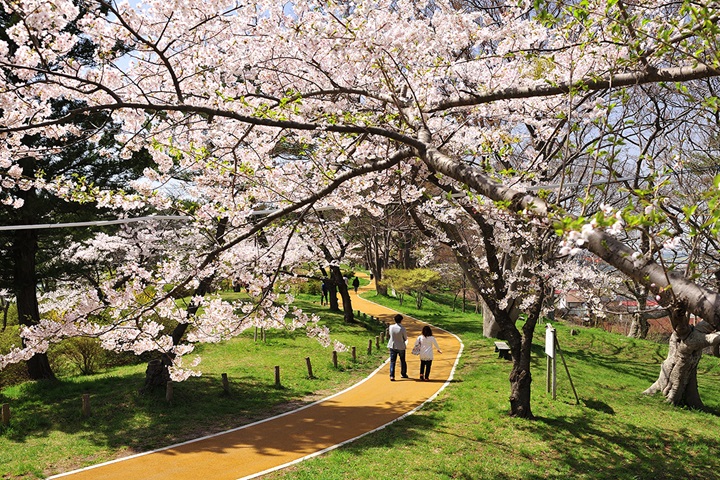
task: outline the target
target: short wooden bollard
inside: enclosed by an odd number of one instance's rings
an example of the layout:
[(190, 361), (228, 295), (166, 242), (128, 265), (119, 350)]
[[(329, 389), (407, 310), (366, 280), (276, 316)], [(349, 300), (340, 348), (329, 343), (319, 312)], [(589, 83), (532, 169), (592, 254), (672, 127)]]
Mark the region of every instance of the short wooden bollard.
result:
[(309, 379), (313, 379), (315, 378), (313, 374), (312, 368), (311, 361), (310, 357), (306, 357), (306, 362), (307, 366), (308, 376)]
[(226, 373), (222, 373), (222, 383), (223, 389), (226, 394), (228, 394), (230, 393), (228, 377)]
[(332, 354), (332, 359), (335, 370), (336, 369), (338, 368), (338, 358), (337, 351), (333, 351)]
[(385, 332), (384, 330), (381, 334), (381, 342), (384, 343), (385, 343)]
[(88, 417), (91, 415), (90, 396), (89, 394), (83, 394), (82, 397), (82, 416), (84, 417)]
[(372, 354), (372, 339), (369, 339), (368, 348), (367, 352), (369, 356), (370, 355)]
[(280, 388), (281, 387), (280, 376), (280, 368), (279, 366), (275, 366), (275, 386), (276, 388)]
[(9, 425), (10, 419), (10, 407), (8, 403), (3, 403), (2, 406), (1, 413), (1, 417), (2, 425), (7, 427)]
[(354, 345), (352, 348), (352, 361), (355, 362), (356, 362), (357, 355), (356, 354), (356, 348)]
[(377, 336), (375, 337), (376, 341), (376, 348), (379, 349), (380, 349), (380, 343), (381, 341), (380, 336)]

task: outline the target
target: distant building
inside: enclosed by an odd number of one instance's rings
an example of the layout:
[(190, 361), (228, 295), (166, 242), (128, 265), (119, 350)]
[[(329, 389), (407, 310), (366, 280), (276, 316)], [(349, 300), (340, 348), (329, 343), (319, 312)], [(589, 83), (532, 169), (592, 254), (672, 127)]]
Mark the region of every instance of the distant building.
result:
[(588, 311), (586, 301), (581, 292), (576, 290), (572, 290), (567, 292), (557, 291), (555, 293), (557, 300), (557, 309), (559, 314), (566, 317), (570, 316), (585, 317)]

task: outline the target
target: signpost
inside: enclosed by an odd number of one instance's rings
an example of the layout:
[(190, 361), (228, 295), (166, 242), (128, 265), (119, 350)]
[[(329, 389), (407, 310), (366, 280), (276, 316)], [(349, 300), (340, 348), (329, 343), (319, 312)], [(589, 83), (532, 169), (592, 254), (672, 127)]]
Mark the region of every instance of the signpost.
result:
[(556, 399), (556, 357), (555, 353), (556, 337), (556, 331), (549, 322), (546, 325), (545, 347), (545, 351), (547, 358), (546, 389), (547, 393), (552, 392), (552, 398)]
[(579, 398), (576, 391), (566, 363), (560, 349), (555, 330), (549, 322), (546, 325), (545, 351), (547, 358), (546, 392), (552, 392), (552, 398), (556, 400), (556, 352), (559, 353), (569, 380), (572, 389), (576, 399), (576, 404), (579, 404)]

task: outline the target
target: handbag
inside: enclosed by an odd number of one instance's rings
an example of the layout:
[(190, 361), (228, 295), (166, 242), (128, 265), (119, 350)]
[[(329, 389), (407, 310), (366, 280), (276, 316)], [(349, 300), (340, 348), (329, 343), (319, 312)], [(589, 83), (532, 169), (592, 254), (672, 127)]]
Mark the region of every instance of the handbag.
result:
[(416, 341), (414, 346), (411, 352), (414, 355), (418, 355), (420, 354), (421, 346), (421, 340), (419, 337)]

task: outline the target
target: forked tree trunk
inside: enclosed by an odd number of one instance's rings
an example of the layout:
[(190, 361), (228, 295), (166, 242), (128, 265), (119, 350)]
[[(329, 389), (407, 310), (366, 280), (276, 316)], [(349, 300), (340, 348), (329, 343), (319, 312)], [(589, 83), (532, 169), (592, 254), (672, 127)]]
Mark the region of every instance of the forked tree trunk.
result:
[[(533, 306), (529, 309), (525, 323), (522, 330), (521, 336), (515, 327), (510, 331), (502, 332), (509, 335), (508, 342), (511, 348), (513, 366), (510, 376), (511, 392), (510, 397), (510, 416), (529, 419), (534, 419), (531, 409), (531, 387), (532, 379), (531, 372), (532, 344), (535, 327), (540, 316), (543, 299), (543, 295), (539, 294)], [(508, 316), (514, 326), (514, 321), (511, 316)]]
[(712, 326), (706, 322), (701, 322), (693, 329), (688, 337), (682, 340), (674, 332), (670, 338), (668, 355), (662, 364), (659, 378), (643, 393), (649, 395), (661, 392), (669, 403), (678, 406), (686, 406), (692, 408), (702, 408), (703, 404), (699, 394), (697, 382), (697, 368), (701, 358), (703, 349), (720, 343), (720, 334), (712, 333)]
[(532, 379), (530, 369), (530, 359), (521, 353), (520, 358), (516, 361), (513, 353), (513, 367), (510, 376), (510, 382), (511, 390), (509, 399), (511, 408), (510, 415), (514, 417), (533, 419), (530, 401), (531, 395), (531, 387)]

